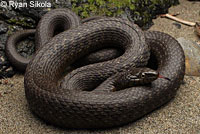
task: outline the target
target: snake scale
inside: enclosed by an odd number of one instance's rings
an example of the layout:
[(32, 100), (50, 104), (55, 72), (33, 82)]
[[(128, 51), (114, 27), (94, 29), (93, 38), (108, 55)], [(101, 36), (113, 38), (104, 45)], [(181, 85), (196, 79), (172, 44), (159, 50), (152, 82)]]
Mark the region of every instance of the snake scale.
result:
[[(107, 18), (103, 17), (98, 19), (86, 20), (84, 24), (79, 24), (80, 21), (76, 15), (69, 10), (63, 9), (55, 9), (43, 16), (36, 30), (36, 46), (37, 51), (33, 58), (27, 66), (24, 79), (25, 93), (31, 111), (45, 121), (58, 126), (70, 128), (105, 128), (123, 125), (133, 121), (156, 109), (170, 100), (175, 96), (176, 92), (184, 78), (185, 68), (185, 59), (183, 51), (180, 45), (174, 38), (167, 34), (156, 31), (142, 31), (139, 27), (125, 19), (113, 18)], [(66, 69), (80, 59), (92, 53), (107, 48), (113, 48), (121, 51), (120, 56), (100, 62), (79, 67), (65, 75)], [(171, 80), (151, 78), (150, 83), (142, 85), (132, 86), (132, 84), (137, 83), (138, 77), (142, 78), (149, 73), (141, 73), (141, 71), (147, 72), (151, 72), (151, 75), (158, 75), (158, 72)], [(12, 58), (14, 49), (10, 51), (10, 45), (6, 50), (11, 61), (18, 62)], [(55, 34), (54, 30), (58, 28), (63, 33)], [(16, 38), (12, 37), (10, 43), (17, 43)], [(146, 68), (146, 66), (150, 67), (156, 70), (154, 73), (151, 69)], [(96, 54), (100, 57), (105, 55), (103, 54)], [(144, 83), (149, 78), (141, 80)], [(30, 34), (35, 32), (33, 29)], [(67, 16), (62, 15), (67, 13)], [(108, 50), (113, 52), (113, 49)], [(134, 72), (137, 70), (139, 73)]]

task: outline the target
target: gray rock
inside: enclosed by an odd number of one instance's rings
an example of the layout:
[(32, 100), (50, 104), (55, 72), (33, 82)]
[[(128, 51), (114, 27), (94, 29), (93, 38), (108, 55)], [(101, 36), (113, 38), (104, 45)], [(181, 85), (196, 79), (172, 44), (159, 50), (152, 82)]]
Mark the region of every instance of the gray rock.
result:
[(194, 41), (186, 40), (185, 38), (181, 37), (177, 39), (178, 41), (181, 45), (184, 51), (186, 59), (185, 61), (186, 63), (186, 75), (199, 76), (200, 76), (200, 45), (199, 45), (195, 42)]
[(0, 18), (2, 18), (6, 20), (7, 19), (9, 19), (17, 15), (17, 13), (13, 10), (6, 8), (2, 8), (4, 9), (0, 9), (1, 10), (0, 14)]
[(8, 61), (5, 55), (4, 51), (0, 50), (0, 79), (3, 78), (12, 77), (15, 73), (15, 72)]
[(0, 34), (5, 33), (8, 31), (8, 28), (6, 24), (2, 22), (0, 22)]
[(71, 8), (72, 7), (71, 0), (54, 0), (55, 2), (53, 4), (54, 7), (60, 7), (65, 8), (63, 7), (67, 8)]
[(18, 43), (16, 49), (17, 47), (17, 50), (21, 55), (25, 57), (29, 57), (35, 52), (34, 37), (30, 37), (32, 36), (29, 37), (26, 39)]
[(6, 41), (8, 36), (7, 34), (0, 34), (0, 50), (2, 50), (2, 52), (5, 48)]

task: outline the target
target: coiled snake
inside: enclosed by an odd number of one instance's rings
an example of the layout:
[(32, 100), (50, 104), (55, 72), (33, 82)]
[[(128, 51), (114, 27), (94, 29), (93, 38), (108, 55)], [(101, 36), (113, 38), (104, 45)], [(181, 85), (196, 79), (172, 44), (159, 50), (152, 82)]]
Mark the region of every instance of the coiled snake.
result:
[[(184, 53), (178, 42), (173, 37), (161, 32), (144, 32), (134, 24), (131, 23), (127, 20), (116, 18), (101, 18), (84, 23), (86, 24), (79, 25), (79, 21), (70, 20), (74, 18), (70, 10), (66, 12), (70, 12), (66, 22), (73, 28), (58, 34), (50, 40), (48, 37), (47, 42), (39, 40), (35, 42), (43, 45), (37, 52), (27, 67), (24, 80), (25, 92), (27, 100), (32, 111), (41, 118), (50, 123), (60, 126), (70, 128), (104, 128), (122, 125), (133, 121), (143, 116), (167, 102), (174, 96), (184, 77), (185, 67)], [(104, 48), (115, 48), (124, 51), (120, 56), (106, 61), (88, 65), (78, 68), (70, 72), (65, 77), (64, 73), (67, 67), (71, 65), (79, 59), (91, 53)], [(56, 27), (56, 23), (52, 23), (47, 20), (50, 13), (47, 13), (42, 19), (38, 26), (36, 36), (38, 38), (43, 35), (47, 35), (42, 20), (49, 28)], [(156, 79), (159, 75), (157, 72), (145, 67), (146, 65), (155, 69), (164, 76), (170, 79), (170, 81), (165, 79)], [(62, 12), (63, 9), (51, 10), (51, 14)], [(63, 21), (59, 15), (55, 15), (59, 21)], [(156, 62), (157, 66), (153, 67), (150, 63)], [(131, 86), (135, 83), (140, 83), (136, 86)], [(71, 26), (77, 24), (78, 26)]]

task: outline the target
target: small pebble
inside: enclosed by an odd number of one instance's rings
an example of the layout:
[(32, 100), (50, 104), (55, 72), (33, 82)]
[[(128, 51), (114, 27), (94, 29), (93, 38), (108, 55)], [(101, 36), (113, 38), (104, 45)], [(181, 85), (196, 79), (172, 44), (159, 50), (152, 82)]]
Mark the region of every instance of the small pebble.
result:
[(6, 86), (8, 84), (8, 80), (5, 80), (4, 83)]
[(176, 28), (181, 29), (181, 24), (179, 23), (174, 22), (176, 23), (172, 23)]

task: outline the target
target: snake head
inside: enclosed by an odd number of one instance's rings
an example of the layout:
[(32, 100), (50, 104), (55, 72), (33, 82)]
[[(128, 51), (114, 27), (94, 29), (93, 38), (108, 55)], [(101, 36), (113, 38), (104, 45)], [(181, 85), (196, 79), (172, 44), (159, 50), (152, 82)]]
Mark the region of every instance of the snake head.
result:
[(128, 81), (132, 82), (130, 83), (135, 83), (132, 85), (141, 85), (148, 84), (157, 79), (158, 78), (162, 78), (170, 81), (170, 79), (159, 74), (159, 72), (151, 69), (149, 68), (137, 68), (131, 71), (130, 72), (127, 76)]
[(159, 73), (156, 71), (149, 68), (136, 68), (132, 70), (131, 70), (129, 74), (127, 76), (127, 80), (131, 82), (131, 83), (135, 83), (132, 85), (141, 85), (150, 83), (155, 80), (159, 77)]
[(119, 73), (117, 78), (116, 76), (116, 81), (114, 82), (115, 84), (116, 90), (119, 90), (124, 89), (130, 87), (137, 86), (141, 86), (139, 85), (143, 86), (147, 84), (149, 84), (155, 80), (159, 78), (163, 78), (169, 80), (171, 80), (165, 77), (160, 75), (158, 71), (153, 70), (149, 68), (131, 68), (133, 69), (122, 72), (120, 74)]

